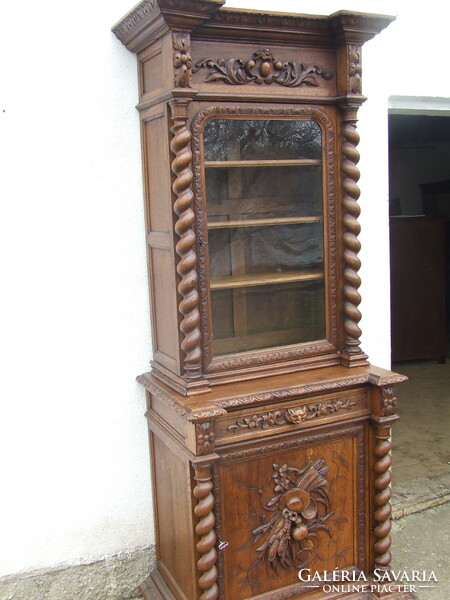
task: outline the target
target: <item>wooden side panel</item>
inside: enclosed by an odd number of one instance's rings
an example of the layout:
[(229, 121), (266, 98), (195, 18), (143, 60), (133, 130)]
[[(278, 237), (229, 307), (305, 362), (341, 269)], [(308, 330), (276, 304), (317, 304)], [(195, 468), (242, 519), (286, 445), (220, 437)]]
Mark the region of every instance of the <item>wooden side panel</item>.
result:
[(189, 462), (182, 460), (156, 436), (152, 434), (155, 491), (154, 489), (155, 506), (157, 517), (157, 553), (160, 573), (166, 574), (166, 582), (177, 599), (179, 597), (178, 588), (188, 600), (196, 600), (196, 568), (193, 550), (193, 534), (194, 530), (191, 494), (191, 476)]
[(364, 436), (362, 427), (354, 427), (340, 432), (328, 433), (301, 440), (295, 438), (260, 448), (237, 451), (223, 459), (218, 469), (220, 481), (219, 506), (227, 507), (218, 517), (218, 536), (229, 544), (220, 555), (223, 570), (222, 597), (243, 600), (289, 586), (293, 586), (286, 598), (302, 593), (317, 591), (299, 583), (298, 572), (301, 567), (319, 571), (339, 569), (363, 568), (365, 559), (365, 514), (366, 510)]
[(168, 144), (169, 134), (165, 109), (163, 105), (153, 107), (142, 114), (143, 126), (144, 171), (146, 192), (147, 238), (150, 249), (149, 269), (151, 278), (152, 324), (154, 354), (155, 360), (173, 372), (179, 373), (178, 313), (175, 263), (173, 245), (172, 198), (170, 160)]

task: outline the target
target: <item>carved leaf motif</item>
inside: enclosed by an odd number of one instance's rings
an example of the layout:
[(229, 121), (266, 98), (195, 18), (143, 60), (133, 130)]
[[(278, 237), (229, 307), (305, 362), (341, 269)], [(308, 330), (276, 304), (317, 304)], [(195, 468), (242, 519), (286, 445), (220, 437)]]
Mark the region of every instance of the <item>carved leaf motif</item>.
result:
[(205, 78), (205, 82), (223, 81), (225, 83), (233, 85), (241, 85), (254, 82), (259, 85), (275, 83), (287, 87), (296, 87), (304, 85), (317, 87), (319, 84), (315, 76), (320, 76), (326, 80), (332, 79), (333, 74), (326, 72), (319, 66), (299, 64), (292, 60), (283, 62), (274, 58), (270, 50), (254, 51), (252, 58), (245, 61), (239, 58), (232, 58), (226, 59), (222, 58), (216, 59), (209, 58), (198, 61), (193, 69), (194, 73), (203, 68), (210, 68), (209, 72)]

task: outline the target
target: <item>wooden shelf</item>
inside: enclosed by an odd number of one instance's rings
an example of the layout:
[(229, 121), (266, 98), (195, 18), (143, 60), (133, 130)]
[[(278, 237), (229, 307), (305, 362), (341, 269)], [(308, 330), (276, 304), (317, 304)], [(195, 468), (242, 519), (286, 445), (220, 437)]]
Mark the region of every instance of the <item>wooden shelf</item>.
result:
[(278, 160), (240, 160), (218, 161), (205, 161), (205, 168), (219, 168), (242, 167), (263, 167), (274, 166), (278, 167), (289, 166), (317, 166), (322, 164), (322, 159), (282, 159)]
[(233, 228), (252, 227), (269, 226), (312, 223), (319, 222), (322, 220), (320, 216), (310, 216), (308, 217), (282, 217), (272, 218), (250, 219), (244, 219), (224, 221), (213, 221), (208, 223), (208, 229), (218, 229)]
[(306, 281), (319, 280), (324, 278), (324, 274), (322, 270), (318, 269), (304, 269), (280, 273), (275, 272), (252, 275), (236, 276), (225, 277), (211, 280), (210, 286), (211, 290), (217, 290), (269, 285), (302, 281)]

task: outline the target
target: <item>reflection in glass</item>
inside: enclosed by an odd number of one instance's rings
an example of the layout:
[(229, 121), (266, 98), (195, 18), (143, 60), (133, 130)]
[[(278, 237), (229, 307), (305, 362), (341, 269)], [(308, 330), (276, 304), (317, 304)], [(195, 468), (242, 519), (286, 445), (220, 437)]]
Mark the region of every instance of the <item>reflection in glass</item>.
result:
[(205, 153), (204, 157), (206, 161), (231, 160), (239, 159), (244, 160), (267, 159), (267, 158), (280, 159), (321, 158), (321, 131), (319, 126), (315, 121), (297, 120), (248, 120), (226, 119), (215, 119), (206, 123), (204, 130), (204, 141)]

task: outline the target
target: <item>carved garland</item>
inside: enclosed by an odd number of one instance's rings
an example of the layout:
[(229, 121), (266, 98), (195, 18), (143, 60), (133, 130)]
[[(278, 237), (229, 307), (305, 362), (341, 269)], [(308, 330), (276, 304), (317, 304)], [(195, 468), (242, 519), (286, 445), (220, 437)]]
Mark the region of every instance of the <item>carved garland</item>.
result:
[(297, 87), (304, 85), (317, 87), (319, 84), (315, 76), (319, 75), (326, 80), (332, 79), (333, 74), (324, 71), (321, 67), (300, 65), (292, 60), (283, 62), (275, 58), (269, 49), (254, 51), (252, 59), (244, 60), (239, 58), (219, 59), (215, 60), (211, 58), (203, 59), (197, 62), (193, 70), (194, 73), (205, 67), (211, 69), (203, 81), (210, 82), (222, 81), (227, 84), (240, 85), (251, 83), (270, 85), (274, 83), (287, 87)]
[(190, 37), (188, 33), (173, 33), (173, 41), (174, 55), (173, 59), (175, 72), (175, 87), (191, 87), (191, 73), (192, 61), (190, 53)]
[(329, 353), (335, 351), (336, 345), (327, 341), (274, 352), (258, 351), (249, 356), (237, 356), (227, 359), (216, 359), (211, 365), (212, 353), (210, 332), (208, 294), (209, 294), (208, 275), (209, 271), (207, 249), (208, 238), (206, 220), (206, 201), (204, 189), (201, 134), (206, 121), (213, 118), (223, 118), (241, 116), (249, 118), (307, 118), (315, 120), (322, 126), (328, 161), (327, 169), (328, 179), (328, 237), (330, 241), (329, 260), (329, 296), (331, 305), (330, 326), (330, 339), (334, 342), (337, 337), (337, 304), (336, 300), (337, 284), (336, 233), (334, 128), (331, 121), (325, 112), (315, 107), (283, 108), (233, 107), (209, 107), (199, 112), (192, 125), (192, 146), (194, 158), (193, 165), (195, 175), (194, 180), (196, 223), (198, 235), (197, 247), (201, 320), (202, 345), (205, 371), (213, 373), (246, 367), (262, 366), (271, 362), (288, 361), (307, 356)]
[(198, 583), (202, 591), (199, 600), (217, 600), (219, 591), (217, 584), (218, 573), (216, 564), (217, 560), (217, 552), (215, 546), (217, 537), (214, 530), (215, 518), (213, 510), (214, 506), (214, 497), (212, 493), (213, 487), (211, 469), (211, 464), (194, 465), (194, 477), (197, 483), (193, 490), (193, 495), (197, 500), (197, 504), (194, 509), (194, 513), (199, 520), (195, 529), (196, 533), (200, 538), (196, 545), (196, 549), (200, 556), (197, 565), (200, 575)]
[(183, 317), (180, 325), (180, 329), (184, 337), (181, 347), (185, 355), (184, 364), (185, 376), (189, 379), (195, 379), (201, 376), (200, 317), (198, 308), (199, 300), (197, 289), (197, 274), (196, 270), (197, 258), (195, 250), (196, 238), (194, 230), (195, 215), (192, 208), (194, 195), (191, 189), (193, 177), (190, 167), (192, 158), (190, 147), (191, 139), (191, 134), (187, 126), (187, 101), (175, 101), (171, 103), (172, 115), (172, 123), (171, 131), (174, 135), (170, 145), (172, 151), (175, 157), (172, 163), (172, 170), (176, 177), (172, 187), (175, 194), (174, 211), (178, 217), (174, 227), (179, 239), (176, 245), (176, 251), (180, 258), (177, 267), (177, 271), (180, 277), (178, 288), (181, 299), (179, 306), (179, 310)]
[(360, 53), (361, 55), (361, 47), (354, 45), (350, 45), (348, 48), (348, 59), (349, 79), (348, 88), (350, 93), (357, 94), (362, 94), (362, 69)]
[(299, 424), (305, 421), (329, 415), (338, 412), (343, 409), (350, 409), (358, 404), (357, 402), (351, 402), (349, 397), (344, 399), (334, 399), (315, 404), (305, 405), (295, 408), (291, 408), (284, 411), (277, 411), (253, 415), (235, 423), (227, 428), (230, 432), (235, 433), (243, 429), (266, 429), (270, 427), (284, 425), (288, 423)]
[(327, 486), (326, 475), (329, 469), (322, 458), (312, 464), (300, 469), (283, 465), (274, 464), (272, 476), (274, 495), (262, 503), (263, 508), (272, 515), (269, 521), (252, 530), (252, 543), (257, 546), (256, 551), (259, 562), (264, 562), (277, 573), (279, 567), (286, 569), (293, 567), (299, 569), (309, 562), (316, 552), (314, 542), (319, 531), (324, 531), (331, 536), (331, 531), (326, 522), (335, 511), (330, 511), (330, 492)]

